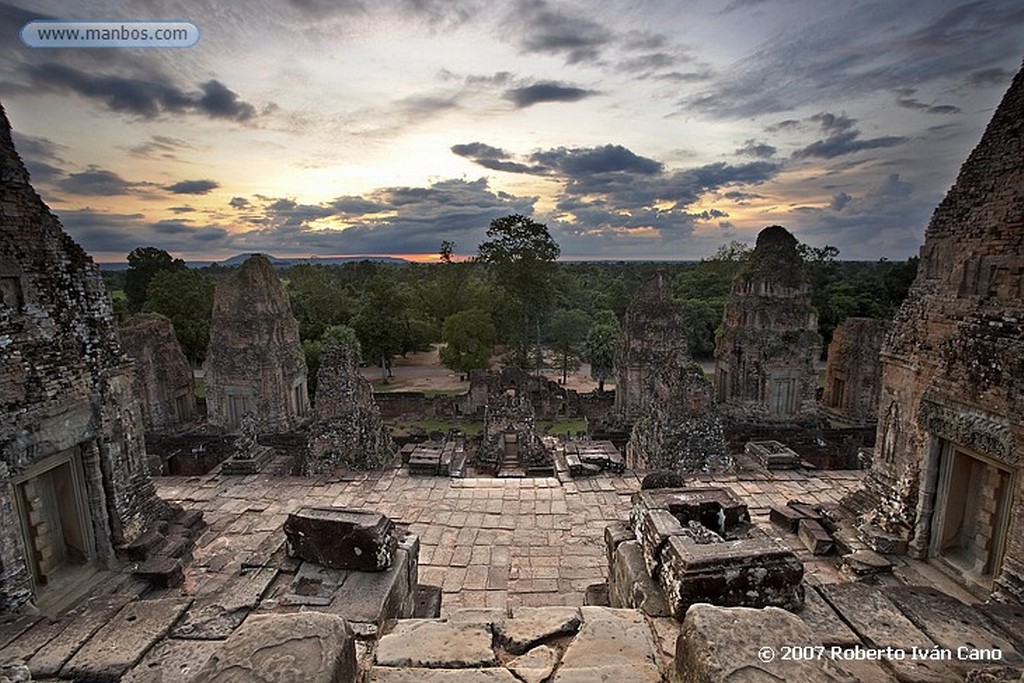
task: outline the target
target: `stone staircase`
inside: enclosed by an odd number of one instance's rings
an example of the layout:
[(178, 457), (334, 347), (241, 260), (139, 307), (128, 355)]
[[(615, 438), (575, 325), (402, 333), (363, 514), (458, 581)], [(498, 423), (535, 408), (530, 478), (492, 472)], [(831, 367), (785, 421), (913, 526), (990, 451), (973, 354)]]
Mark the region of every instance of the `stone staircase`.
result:
[(133, 572), (134, 576), (148, 582), (156, 588), (166, 588), (180, 585), (184, 577), (184, 567), (191, 559), (192, 548), (199, 535), (206, 526), (201, 510), (180, 510), (170, 521), (161, 520), (129, 544), (124, 549), (130, 561), (139, 563)]

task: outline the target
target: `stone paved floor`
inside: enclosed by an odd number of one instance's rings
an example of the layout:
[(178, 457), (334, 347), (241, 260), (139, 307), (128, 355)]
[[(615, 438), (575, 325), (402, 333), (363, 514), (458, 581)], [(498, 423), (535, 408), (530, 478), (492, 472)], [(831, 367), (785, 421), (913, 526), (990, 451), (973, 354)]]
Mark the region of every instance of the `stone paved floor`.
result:
[[(236, 575), (244, 556), (284, 536), (280, 528), (289, 512), (303, 505), (332, 505), (377, 509), (420, 536), (419, 582), (443, 587), (442, 610), (463, 607), (508, 607), (552, 605), (582, 605), (586, 586), (608, 579), (602, 530), (612, 522), (628, 520), (630, 496), (640, 488), (637, 474), (607, 475), (560, 484), (555, 478), (511, 479), (459, 479), (413, 477), (399, 470), (350, 475), (343, 480), (253, 476), (162, 477), (155, 480), (161, 497), (204, 511), (209, 527), (198, 541), (186, 580), (187, 592), (206, 593)], [(811, 503), (832, 503), (861, 484), (862, 471), (821, 471), (760, 473), (708, 478), (705, 483), (729, 485), (748, 505), (754, 518), (763, 528), (785, 537), (767, 522), (768, 507), (795, 499)], [(807, 574), (826, 584), (837, 581), (834, 558), (822, 560), (809, 555), (794, 535), (786, 538), (806, 563)]]

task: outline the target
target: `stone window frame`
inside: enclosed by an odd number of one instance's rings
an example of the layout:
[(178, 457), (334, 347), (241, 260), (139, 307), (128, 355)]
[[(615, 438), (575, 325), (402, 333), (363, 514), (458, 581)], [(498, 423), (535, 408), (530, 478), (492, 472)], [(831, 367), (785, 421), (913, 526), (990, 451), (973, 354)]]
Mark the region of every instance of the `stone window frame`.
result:
[(305, 417), (309, 411), (308, 398), (306, 386), (307, 380), (303, 374), (293, 379), (288, 396), (287, 404), (292, 414), (298, 417)]
[[(26, 301), (25, 292), (25, 279), (22, 274), (0, 269), (0, 307), (8, 308), (17, 313), (24, 311)], [(13, 293), (14, 302), (10, 301), (7, 292)], [(5, 287), (3, 283), (12, 283), (13, 287)]]
[[(229, 385), (223, 387), (224, 401), (224, 417), (229, 427), (235, 428), (240, 427), (242, 423), (242, 419), (246, 413), (255, 413), (257, 408), (256, 401), (257, 394), (256, 390), (251, 387), (238, 385)], [(232, 420), (232, 398), (246, 398), (249, 410), (244, 411), (237, 416), (237, 420)]]

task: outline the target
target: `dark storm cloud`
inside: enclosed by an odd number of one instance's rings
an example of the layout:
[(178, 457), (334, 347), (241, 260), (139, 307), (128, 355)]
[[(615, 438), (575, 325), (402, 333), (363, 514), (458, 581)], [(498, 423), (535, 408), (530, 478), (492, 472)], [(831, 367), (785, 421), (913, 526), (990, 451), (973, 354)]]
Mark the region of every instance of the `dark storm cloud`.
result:
[(735, 150), (734, 154), (738, 156), (752, 156), (758, 158), (767, 159), (773, 157), (777, 151), (776, 147), (764, 142), (759, 142), (754, 139), (749, 139), (745, 141), (744, 146)]
[(168, 210), (176, 214), (182, 214), (193, 213), (197, 210), (193, 207), (189, 206), (173, 206), (168, 208)]
[(57, 183), (57, 187), (68, 193), (83, 196), (113, 196), (132, 194), (141, 184), (128, 181), (116, 173), (90, 165), (86, 171), (69, 174)]
[(600, 93), (595, 91), (548, 81), (506, 90), (504, 97), (510, 100), (519, 108), (525, 108), (539, 103), (556, 102), (576, 102)]
[(657, 174), (663, 170), (663, 164), (655, 160), (640, 156), (620, 145), (608, 145), (592, 148), (570, 148), (562, 147), (533, 153), (529, 158), (538, 165), (572, 177), (613, 172), (622, 172), (645, 175)]
[(515, 173), (538, 174), (544, 173), (545, 169), (541, 167), (508, 160), (510, 155), (504, 150), (479, 142), (452, 145), (450, 149), (455, 154), (470, 159), (479, 165), (492, 170)]
[(512, 23), (520, 25), (519, 40), (521, 52), (535, 52), (563, 56), (568, 64), (594, 61), (599, 57), (601, 50), (613, 40), (613, 34), (609, 29), (579, 14), (570, 14), (552, 7), (546, 0), (520, 0), (512, 13)]
[[(934, 4), (913, 0), (900, 3), (876, 1), (851, 5), (844, 13), (797, 26), (770, 39), (726, 70), (708, 88), (679, 100), (681, 110), (714, 116), (739, 118), (793, 110), (804, 106), (853, 98), (891, 88), (922, 85), (941, 80), (959, 80), (1004, 60), (1007, 54), (1018, 53), (1020, 28), (1024, 21), (1024, 10), (1017, 1), (995, 0), (966, 4), (929, 18), (923, 27), (920, 18), (934, 11)], [(882, 22), (894, 30), (881, 37), (876, 28)]]
[(49, 62), (40, 64), (24, 64), (22, 70), (35, 89), (72, 93), (102, 102), (110, 110), (149, 119), (155, 118), (163, 113), (197, 113), (213, 118), (247, 121), (255, 115), (255, 107), (238, 99), (238, 95), (216, 80), (207, 81), (199, 86), (199, 91), (187, 91), (167, 79), (157, 76), (141, 78), (87, 72), (57, 63)]
[(221, 186), (218, 182), (212, 180), (203, 179), (199, 180), (186, 180), (180, 181), (164, 188), (165, 189), (175, 194), (180, 194), (201, 195), (206, 194)]
[(885, 136), (867, 139), (860, 139), (861, 132), (856, 127), (856, 121), (844, 115), (823, 112), (811, 116), (808, 120), (818, 123), (827, 137), (809, 144), (793, 153), (793, 158), (800, 159), (812, 157), (830, 159), (867, 150), (893, 147), (906, 143), (909, 138), (898, 136)]

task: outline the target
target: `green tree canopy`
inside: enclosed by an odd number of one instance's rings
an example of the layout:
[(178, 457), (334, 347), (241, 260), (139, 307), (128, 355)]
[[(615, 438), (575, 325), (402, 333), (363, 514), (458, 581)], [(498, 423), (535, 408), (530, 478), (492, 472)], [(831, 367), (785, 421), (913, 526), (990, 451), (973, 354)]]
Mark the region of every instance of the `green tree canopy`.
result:
[(187, 268), (183, 260), (174, 258), (167, 252), (154, 247), (137, 247), (128, 254), (127, 259), (129, 266), (124, 275), (124, 288), (128, 308), (131, 313), (137, 313), (142, 311), (147, 300), (148, 289), (154, 277), (161, 271), (182, 270)]
[(478, 246), (479, 260), (490, 267), (496, 281), (505, 293), (507, 311), (517, 323), (510, 331), (515, 348), (517, 364), (527, 368), (531, 336), (538, 341), (537, 357), (539, 363), (539, 333), (541, 324), (553, 305), (557, 288), (555, 262), (560, 254), (560, 249), (545, 226), (523, 215), (514, 214), (492, 220), (487, 232), (488, 240)]
[(478, 369), (486, 369), (496, 337), (496, 331), (489, 312), (479, 309), (471, 309), (452, 314), (443, 323), (443, 339), (446, 345), (440, 352), (441, 362), (450, 369), (463, 373)]
[(215, 284), (208, 278), (197, 272), (186, 267), (178, 269), (162, 270), (155, 273), (147, 291), (147, 310), (164, 315), (172, 321), (176, 336), (190, 362), (197, 364), (205, 359), (209, 340)]
[(586, 338), (591, 322), (590, 318), (584, 311), (577, 309), (559, 309), (552, 314), (549, 325), (549, 332), (552, 347), (556, 354), (558, 363), (562, 371), (562, 382), (566, 383), (568, 372), (570, 368), (574, 370), (579, 367), (583, 352), (583, 343)]
[(383, 379), (387, 380), (391, 375), (392, 359), (403, 351), (406, 332), (404, 324), (407, 306), (405, 299), (396, 285), (390, 278), (382, 275), (375, 278), (368, 284), (362, 298), (360, 310), (352, 320), (352, 326), (356, 331), (365, 358), (380, 364)]
[(591, 377), (598, 381), (598, 389), (600, 393), (604, 393), (604, 382), (614, 374), (616, 356), (620, 343), (621, 330), (615, 313), (610, 310), (602, 310), (596, 316), (588, 332), (585, 344), (584, 357), (590, 364)]

